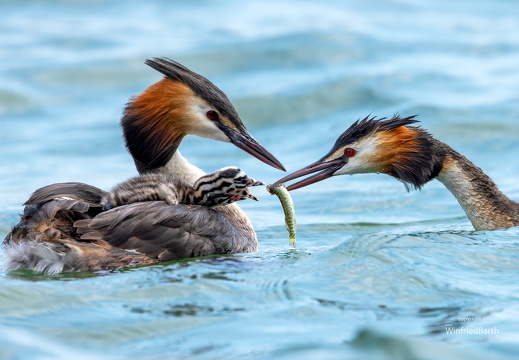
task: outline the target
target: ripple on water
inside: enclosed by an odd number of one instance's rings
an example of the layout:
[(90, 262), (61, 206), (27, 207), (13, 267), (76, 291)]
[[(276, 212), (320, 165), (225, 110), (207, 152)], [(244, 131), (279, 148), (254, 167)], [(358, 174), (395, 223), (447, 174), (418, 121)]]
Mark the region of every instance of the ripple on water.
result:
[[(367, 115), (418, 114), (422, 126), (464, 154), (492, 175), (504, 191), (517, 198), (517, 166), (513, 156), (518, 151), (517, 52), (519, 48), (517, 4), (509, 1), (439, 1), (311, 2), (286, 0), (281, 2), (212, 2), (130, 1), (94, 1), (7, 1), (0, 28), (2, 36), (0, 110), (3, 131), (0, 135), (0, 203), (0, 233), (6, 235), (30, 192), (43, 185), (61, 181), (82, 181), (107, 189), (136, 172), (124, 148), (118, 123), (125, 102), (162, 76), (142, 63), (151, 56), (168, 56), (207, 76), (227, 93), (253, 135), (292, 171), (322, 157), (351, 122)], [(330, 359), (420, 359), (517, 357), (517, 296), (518, 230), (474, 232), (456, 201), (440, 184), (428, 183), (421, 192), (406, 193), (402, 185), (385, 176), (340, 177), (293, 192), (299, 226), (297, 251), (289, 251), (279, 202), (258, 189), (259, 203), (243, 204), (259, 234), (260, 252), (194, 259), (100, 274), (63, 274), (51, 277), (24, 271), (0, 274), (0, 358), (69, 358)], [(282, 175), (231, 145), (186, 138), (180, 151), (200, 167), (213, 172), (218, 166), (237, 165), (264, 182), (273, 182)], [(498, 327), (500, 339), (457, 339), (445, 333), (446, 323), (458, 328)], [(481, 323), (460, 321), (472, 317), (485, 318)]]

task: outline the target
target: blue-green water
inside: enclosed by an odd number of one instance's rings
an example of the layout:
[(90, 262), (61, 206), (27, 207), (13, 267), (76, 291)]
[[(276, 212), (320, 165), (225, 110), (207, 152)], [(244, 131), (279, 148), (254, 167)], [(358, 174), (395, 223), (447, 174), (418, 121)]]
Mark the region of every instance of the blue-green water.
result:
[[(6, 235), (30, 193), (39, 186), (62, 181), (81, 181), (106, 189), (136, 173), (123, 145), (117, 122), (125, 102), (161, 77), (142, 63), (147, 57), (162, 56), (173, 58), (208, 77), (229, 95), (252, 134), (292, 171), (320, 157), (353, 121), (370, 113), (381, 116), (418, 114), (423, 126), (483, 168), (512, 199), (519, 200), (519, 91), (519, 7), (516, 1), (319, 1), (181, 1), (38, 0), (1, 2), (0, 36), (0, 238)], [(519, 228), (475, 233), (453, 196), (437, 182), (429, 183), (422, 191), (406, 193), (403, 185), (381, 174), (336, 178), (293, 192), (299, 226), (297, 251), (289, 251), (280, 204), (263, 189), (253, 191), (262, 201), (241, 203), (256, 227), (261, 247), (257, 253), (189, 260), (121, 271), (106, 275), (72, 274), (45, 276), (24, 271), (0, 272), (0, 358), (11, 359), (422, 359), (515, 359), (519, 351), (519, 286), (516, 279), (519, 261)], [(252, 176), (269, 184), (283, 175), (230, 145), (191, 137), (182, 143), (182, 155), (208, 172), (227, 165), (237, 165)], [(448, 333), (454, 328), (465, 334)]]

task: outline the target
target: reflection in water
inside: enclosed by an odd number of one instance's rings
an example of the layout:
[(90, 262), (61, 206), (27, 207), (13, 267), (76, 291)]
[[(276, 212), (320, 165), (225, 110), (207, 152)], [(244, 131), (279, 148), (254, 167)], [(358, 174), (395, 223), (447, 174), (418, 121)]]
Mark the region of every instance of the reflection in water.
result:
[[(216, 308), (208, 306), (202, 306), (191, 304), (185, 303), (187, 304), (180, 304), (172, 305), (166, 310), (160, 310), (161, 313), (167, 316), (181, 317), (200, 316), (224, 316), (230, 314), (228, 313), (242, 312), (246, 310), (245, 308), (225, 308), (227, 307), (220, 308)], [(130, 311), (135, 313), (142, 314), (150, 314), (156, 311), (152, 309), (139, 308), (135, 307), (130, 309)]]

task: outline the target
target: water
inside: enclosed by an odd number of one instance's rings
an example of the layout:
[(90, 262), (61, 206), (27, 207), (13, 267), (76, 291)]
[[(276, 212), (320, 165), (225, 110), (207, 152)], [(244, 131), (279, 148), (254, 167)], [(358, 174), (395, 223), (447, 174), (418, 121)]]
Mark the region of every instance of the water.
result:
[[(292, 171), (322, 156), (353, 121), (370, 113), (381, 116), (420, 114), (421, 125), (481, 166), (511, 198), (518, 200), (519, 105), (516, 85), (519, 81), (519, 9), (514, 1), (372, 1), (368, 2), (252, 1), (5, 1), (0, 26), (0, 157), (0, 238), (6, 235), (30, 193), (39, 186), (62, 181), (81, 181), (106, 189), (136, 173), (120, 137), (118, 118), (127, 100), (161, 77), (142, 63), (147, 57), (162, 56), (173, 58), (208, 77), (229, 95), (252, 134)], [(103, 274), (66, 274), (47, 276), (26, 271), (0, 272), (0, 359), (179, 359), (367, 359), (513, 359), (519, 351), (519, 313), (517, 276), (519, 229), (475, 233), (453, 196), (437, 182), (428, 183), (422, 191), (406, 193), (403, 185), (381, 174), (333, 178), (293, 193), (299, 227), (297, 251), (290, 251), (279, 202), (262, 189), (253, 190), (262, 202), (242, 202), (261, 239), (258, 253), (194, 259)], [(182, 143), (182, 154), (207, 171), (233, 164), (269, 184), (283, 175), (230, 145), (191, 137)], [(465, 327), (479, 333), (452, 334), (449, 329)]]

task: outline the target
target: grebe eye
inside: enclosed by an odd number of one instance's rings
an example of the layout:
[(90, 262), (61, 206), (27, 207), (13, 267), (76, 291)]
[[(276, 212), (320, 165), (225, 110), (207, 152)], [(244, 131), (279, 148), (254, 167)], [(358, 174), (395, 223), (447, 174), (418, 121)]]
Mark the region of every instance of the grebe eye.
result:
[(211, 120), (217, 120), (219, 119), (219, 115), (216, 111), (212, 110), (210, 110), (206, 112), (206, 114), (207, 118)]
[(344, 152), (346, 156), (351, 157), (352, 157), (356, 154), (356, 150), (352, 148), (346, 148)]

